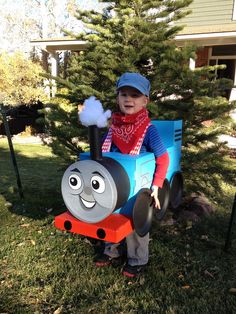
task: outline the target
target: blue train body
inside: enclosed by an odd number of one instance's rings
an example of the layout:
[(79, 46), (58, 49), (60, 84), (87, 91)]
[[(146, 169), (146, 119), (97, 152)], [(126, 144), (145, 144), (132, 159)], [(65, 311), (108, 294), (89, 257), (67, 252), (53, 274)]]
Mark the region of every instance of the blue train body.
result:
[[(137, 194), (142, 188), (150, 188), (152, 183), (154, 170), (155, 170), (155, 159), (153, 153), (142, 153), (135, 156), (114, 152), (107, 153), (103, 153), (103, 157), (110, 157), (120, 163), (128, 175), (130, 183), (130, 192), (127, 203), (120, 208), (114, 211), (114, 213), (120, 213), (126, 215), (131, 216), (133, 207), (136, 200)], [(179, 174), (181, 171), (181, 155), (182, 133), (182, 120), (153, 120), (152, 123), (157, 129), (162, 141), (168, 152), (170, 161), (166, 176), (166, 178), (170, 185), (170, 189), (175, 174)], [(80, 160), (86, 160), (90, 159), (90, 153), (82, 153), (80, 156)]]
[[(99, 158), (95, 158), (93, 146), (91, 142), (90, 152), (80, 154), (80, 160), (69, 166), (65, 172), (62, 179), (62, 195), (68, 211), (60, 215), (55, 218), (55, 226), (60, 229), (112, 242), (118, 242), (134, 230), (141, 236), (144, 236), (150, 229), (154, 213), (150, 189), (152, 184), (155, 167), (155, 161), (154, 154), (147, 152), (134, 156), (113, 152), (100, 154)], [(163, 187), (158, 189), (158, 196), (161, 205), (161, 209), (155, 211), (155, 216), (158, 220), (162, 219), (169, 205), (175, 208), (179, 205), (182, 196), (183, 184), (180, 161), (181, 157), (182, 125), (182, 120), (175, 120), (173, 121), (151, 121), (156, 128), (168, 152), (170, 161)], [(94, 135), (93, 142), (98, 143), (94, 139), (99, 137)]]

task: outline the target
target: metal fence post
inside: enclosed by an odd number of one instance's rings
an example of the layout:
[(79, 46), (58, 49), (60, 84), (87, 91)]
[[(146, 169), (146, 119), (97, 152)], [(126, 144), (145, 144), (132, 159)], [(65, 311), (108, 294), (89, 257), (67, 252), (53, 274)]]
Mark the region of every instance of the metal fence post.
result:
[(227, 251), (228, 251), (228, 250), (231, 245), (232, 236), (233, 232), (233, 224), (236, 223), (236, 193), (235, 193), (233, 205), (232, 210), (231, 216), (230, 220), (227, 234), (225, 244), (224, 250)]
[(14, 151), (13, 145), (12, 143), (10, 131), (6, 115), (5, 109), (3, 104), (0, 104), (0, 107), (3, 119), (4, 126), (8, 141), (10, 152), (11, 157), (13, 165), (15, 171), (18, 188), (19, 194), (21, 198), (24, 198), (21, 181), (17, 164)]

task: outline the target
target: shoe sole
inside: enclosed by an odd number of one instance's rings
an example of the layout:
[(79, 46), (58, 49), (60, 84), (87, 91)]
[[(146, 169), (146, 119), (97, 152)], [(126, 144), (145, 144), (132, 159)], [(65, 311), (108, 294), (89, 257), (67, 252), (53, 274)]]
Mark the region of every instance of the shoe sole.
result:
[(123, 270), (122, 275), (129, 278), (133, 278), (139, 276), (136, 274), (132, 274), (128, 272), (124, 271)]
[(111, 262), (109, 261), (107, 262), (97, 262), (94, 264), (98, 267), (104, 267), (112, 265), (111, 264)]

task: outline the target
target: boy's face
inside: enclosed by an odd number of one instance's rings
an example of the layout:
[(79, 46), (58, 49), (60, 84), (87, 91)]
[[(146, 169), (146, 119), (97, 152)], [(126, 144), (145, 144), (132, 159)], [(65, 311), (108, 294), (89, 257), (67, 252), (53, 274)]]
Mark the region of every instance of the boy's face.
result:
[(136, 89), (131, 87), (123, 87), (119, 90), (118, 95), (118, 104), (121, 111), (123, 113), (126, 115), (134, 114), (138, 112), (148, 104), (149, 99), (148, 97), (144, 95)]

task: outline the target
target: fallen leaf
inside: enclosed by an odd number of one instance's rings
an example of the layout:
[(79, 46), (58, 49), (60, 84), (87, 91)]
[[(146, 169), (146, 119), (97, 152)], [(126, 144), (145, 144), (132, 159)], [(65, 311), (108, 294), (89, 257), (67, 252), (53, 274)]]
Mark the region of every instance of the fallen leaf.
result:
[(33, 240), (31, 240), (32, 245), (36, 245), (36, 242)]
[(229, 293), (236, 295), (236, 288), (230, 288), (229, 291)]
[(182, 286), (182, 289), (189, 289), (191, 287), (188, 285), (184, 285), (186, 286)]
[(210, 272), (207, 270), (206, 271), (205, 269), (204, 274), (214, 279), (214, 275)]
[(19, 226), (23, 227), (27, 227), (26, 228), (30, 226), (29, 222), (28, 224), (23, 224)]
[(61, 306), (52, 313), (54, 314), (58, 314), (62, 313), (63, 307), (64, 306)]
[(209, 240), (208, 235), (202, 235), (201, 238), (201, 240), (208, 240), (208, 238)]
[(26, 243), (22, 242), (16, 245), (19, 247), (20, 247), (24, 245)]
[(193, 226), (193, 225), (192, 221), (188, 220), (186, 224), (186, 225), (185, 229), (188, 230), (192, 228)]
[(139, 280), (139, 284), (142, 285), (145, 283), (145, 279), (142, 275)]

